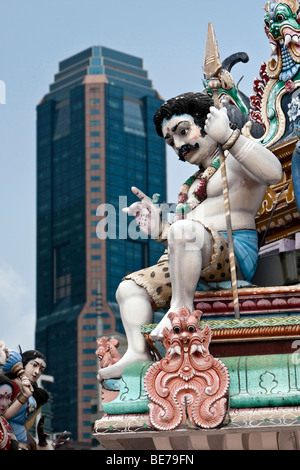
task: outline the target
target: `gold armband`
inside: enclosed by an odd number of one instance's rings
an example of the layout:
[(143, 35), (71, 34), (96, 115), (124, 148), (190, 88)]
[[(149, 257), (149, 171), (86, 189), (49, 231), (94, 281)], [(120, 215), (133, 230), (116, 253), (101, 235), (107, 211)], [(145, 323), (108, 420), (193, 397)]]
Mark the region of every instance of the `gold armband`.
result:
[(229, 150), (235, 144), (239, 137), (241, 133), (239, 129), (235, 129), (232, 133), (228, 140), (222, 145), (223, 152), (224, 151)]
[(22, 404), (26, 404), (28, 400), (28, 398), (21, 392), (16, 396), (18, 397), (16, 397), (18, 401)]

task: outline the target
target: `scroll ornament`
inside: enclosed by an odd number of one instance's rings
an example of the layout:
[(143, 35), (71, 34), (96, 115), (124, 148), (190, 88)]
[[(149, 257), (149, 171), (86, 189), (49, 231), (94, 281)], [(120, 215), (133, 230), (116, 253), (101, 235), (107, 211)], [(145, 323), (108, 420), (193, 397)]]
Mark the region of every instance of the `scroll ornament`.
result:
[(201, 311), (197, 310), (192, 312), (187, 307), (182, 307), (179, 313), (168, 313), (172, 326), (171, 330), (165, 328), (163, 332), (164, 336), (163, 343), (167, 351), (165, 358), (150, 366), (145, 376), (145, 389), (150, 400), (149, 407), (149, 417), (152, 427), (158, 430), (173, 430), (184, 424), (207, 429), (215, 428), (221, 425), (226, 417), (229, 387), (229, 373), (225, 365), (209, 353), (209, 346), (211, 339), (211, 329), (207, 324), (202, 330), (198, 327)]

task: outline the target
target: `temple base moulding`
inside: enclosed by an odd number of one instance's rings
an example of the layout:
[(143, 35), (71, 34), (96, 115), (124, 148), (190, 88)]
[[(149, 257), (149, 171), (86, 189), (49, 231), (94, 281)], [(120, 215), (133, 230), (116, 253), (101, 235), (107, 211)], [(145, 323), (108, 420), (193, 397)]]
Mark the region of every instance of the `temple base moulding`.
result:
[(107, 450), (174, 450), (178, 451), (199, 450), (300, 450), (300, 407), (281, 407), (277, 408), (242, 409), (229, 409), (229, 424), (219, 429), (207, 430), (182, 428), (175, 430), (162, 432), (151, 429), (148, 416), (144, 414), (129, 416), (112, 416), (104, 418), (95, 422), (93, 437)]

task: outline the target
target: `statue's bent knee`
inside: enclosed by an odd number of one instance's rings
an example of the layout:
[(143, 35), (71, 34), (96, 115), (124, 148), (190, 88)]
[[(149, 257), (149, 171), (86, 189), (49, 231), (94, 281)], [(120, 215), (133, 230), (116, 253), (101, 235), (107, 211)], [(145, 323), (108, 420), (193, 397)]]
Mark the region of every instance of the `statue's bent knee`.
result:
[(194, 221), (186, 220), (180, 220), (172, 224), (169, 230), (168, 237), (168, 242), (169, 246), (180, 243), (194, 243), (198, 245), (202, 245), (204, 237), (204, 227), (200, 224)]
[(137, 285), (134, 281), (129, 279), (130, 280), (123, 280), (119, 285), (116, 292), (116, 299), (118, 303), (123, 301), (129, 298), (130, 296), (138, 294), (143, 294), (145, 290), (141, 287)]
[(135, 284), (134, 281), (128, 280), (123, 280), (119, 285), (116, 291), (116, 298), (118, 302), (119, 302), (127, 298), (129, 294), (132, 287), (132, 284)]

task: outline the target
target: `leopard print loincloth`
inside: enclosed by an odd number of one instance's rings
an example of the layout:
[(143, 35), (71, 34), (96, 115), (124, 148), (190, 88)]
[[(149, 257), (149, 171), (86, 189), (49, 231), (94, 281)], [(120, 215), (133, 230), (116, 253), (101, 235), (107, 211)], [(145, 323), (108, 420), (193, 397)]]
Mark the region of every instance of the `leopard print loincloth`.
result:
[[(125, 276), (123, 280), (132, 280), (138, 285), (146, 289), (153, 302), (153, 307), (155, 311), (167, 309), (169, 308), (172, 295), (172, 290), (169, 267), (168, 254), (166, 250), (158, 261), (156, 265), (143, 269)], [(213, 253), (209, 264), (203, 268), (200, 278), (208, 282), (217, 282), (231, 280), (229, 257), (228, 241), (226, 237), (215, 231), (206, 227), (211, 234), (213, 241)], [(237, 260), (236, 260), (237, 275), (239, 271)]]

